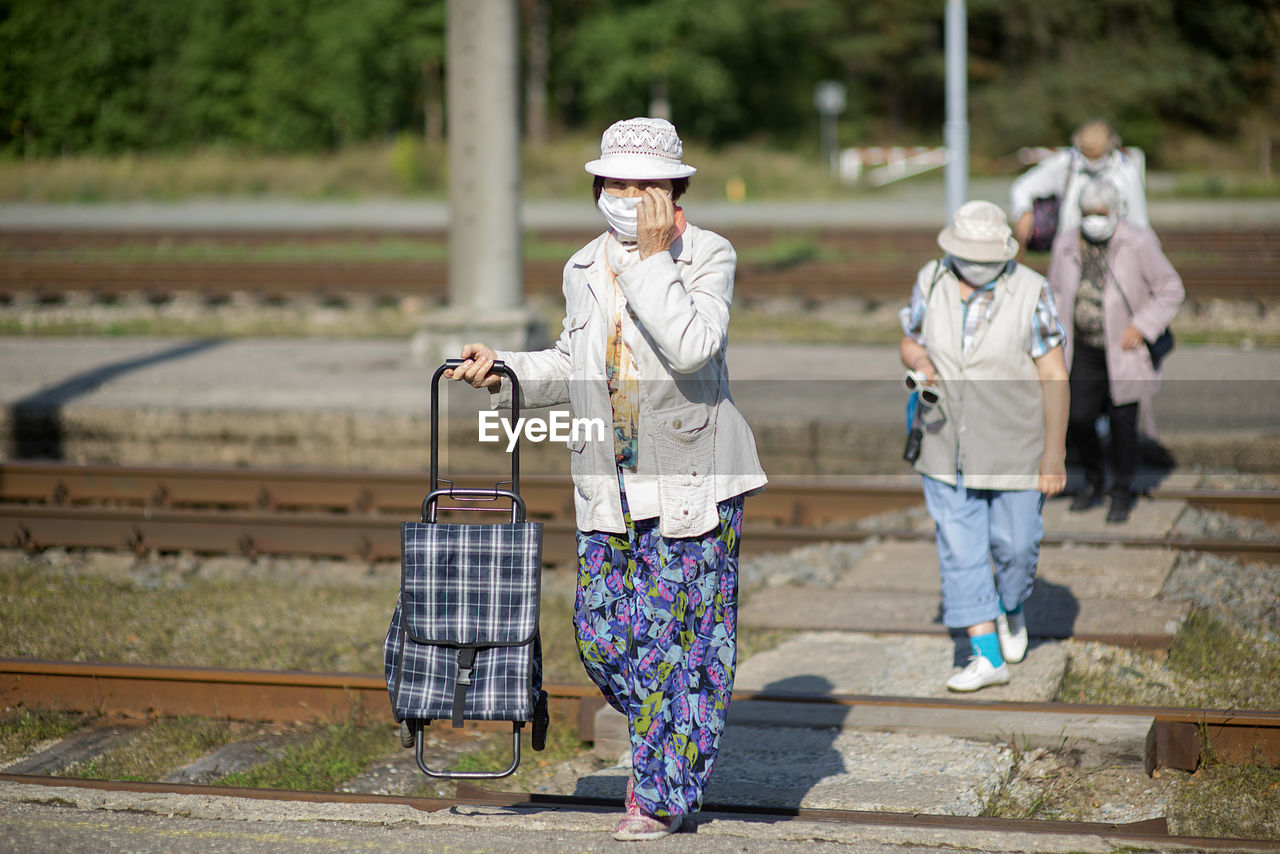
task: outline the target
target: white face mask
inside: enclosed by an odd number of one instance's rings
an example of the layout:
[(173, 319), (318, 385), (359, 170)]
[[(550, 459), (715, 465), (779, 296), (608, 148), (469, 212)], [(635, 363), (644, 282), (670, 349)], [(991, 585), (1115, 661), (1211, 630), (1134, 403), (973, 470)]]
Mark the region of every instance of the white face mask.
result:
[(994, 281), (1003, 271), (1008, 261), (982, 262), (970, 261), (952, 256), (951, 263), (956, 273), (964, 280), (971, 285), (980, 287)]
[(1084, 237), (1091, 242), (1100, 243), (1109, 240), (1115, 232), (1119, 218), (1113, 214), (1101, 215), (1083, 215), (1081, 222), (1081, 230)]
[(637, 224), (638, 220), (637, 207), (642, 197), (638, 196), (623, 197), (615, 195), (602, 191), (598, 200), (597, 206), (609, 225), (620, 239), (634, 242), (637, 238)]
[(1109, 155), (1105, 155), (1095, 159), (1084, 158), (1084, 170), (1091, 174), (1098, 174), (1104, 170), (1109, 160)]

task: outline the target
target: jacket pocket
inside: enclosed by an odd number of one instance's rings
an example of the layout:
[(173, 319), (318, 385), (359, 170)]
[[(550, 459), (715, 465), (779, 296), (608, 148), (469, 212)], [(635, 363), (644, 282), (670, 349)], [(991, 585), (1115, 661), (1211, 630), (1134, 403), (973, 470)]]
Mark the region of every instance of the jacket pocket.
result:
[(648, 433), (652, 439), (658, 483), (661, 524), (664, 536), (695, 536), (713, 528), (718, 521), (715, 500), (715, 409), (707, 404), (691, 402), (652, 412), (653, 423)]
[(714, 407), (701, 403), (692, 402), (662, 410), (654, 410), (654, 425), (651, 431), (656, 438), (663, 438), (680, 443), (691, 443), (697, 441), (706, 431), (711, 419)]

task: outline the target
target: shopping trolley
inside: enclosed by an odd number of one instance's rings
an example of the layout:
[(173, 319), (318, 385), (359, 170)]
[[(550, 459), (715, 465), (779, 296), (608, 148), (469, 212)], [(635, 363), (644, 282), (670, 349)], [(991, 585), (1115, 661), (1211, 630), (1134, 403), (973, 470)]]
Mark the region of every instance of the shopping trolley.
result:
[[(430, 490), (422, 502), (421, 522), (402, 522), (400, 591), (383, 647), (386, 684), (404, 748), (413, 747), (422, 773), (439, 778), (498, 778), (510, 775), (519, 766), (522, 726), (531, 722), (531, 745), (536, 751), (544, 748), (549, 717), (546, 691), (542, 691), (542, 666), (539, 630), (542, 524), (525, 521), (526, 509), (519, 492), (519, 445), (511, 450), (511, 480), (487, 489), (457, 487), (439, 476), (439, 383), (443, 373), (464, 363), (450, 359), (437, 369), (431, 380)], [(512, 721), (512, 758), (508, 767), (499, 771), (455, 771), (429, 767), (424, 754), (424, 728), (434, 720), (449, 720), (455, 728), (467, 721)], [(510, 521), (493, 524), (459, 524), (437, 522), (440, 500), (450, 500), (449, 510), (502, 512), (504, 502), (510, 502)], [(496, 361), (492, 371), (507, 376), (512, 386), (512, 420), (519, 424), (519, 382), (512, 369)]]

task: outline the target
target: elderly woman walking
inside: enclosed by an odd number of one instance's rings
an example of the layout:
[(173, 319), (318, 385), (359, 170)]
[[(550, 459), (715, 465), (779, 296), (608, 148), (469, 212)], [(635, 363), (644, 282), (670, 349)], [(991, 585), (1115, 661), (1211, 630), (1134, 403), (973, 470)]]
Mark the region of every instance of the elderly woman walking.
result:
[(923, 435), (915, 468), (921, 473), (926, 504), (935, 522), (944, 625), (967, 631), (972, 655), (966, 667), (945, 682), (949, 690), (965, 692), (1010, 681), (1007, 662), (1020, 662), (1027, 651), (1028, 633), (1022, 605), (1032, 591), (1043, 529), (1043, 498), (1065, 489), (1065, 435), (1068, 401), (1067, 374), (1061, 346), (1063, 335), (1047, 280), (1013, 260), (1019, 251), (1003, 210), (989, 201), (972, 201), (961, 206), (936, 240), (946, 256), (925, 265), (918, 273), (909, 305), (902, 310), (901, 360), (921, 384), (933, 387), (938, 402), (917, 411)]
[(578, 437), (569, 448), (576, 512), (579, 575), (574, 618), (579, 651), (588, 673), (610, 704), (628, 717), (632, 771), (627, 783), (626, 812), (614, 830), (617, 840), (644, 840), (675, 832), (686, 815), (698, 811), (717, 755), (733, 684), (736, 662), (737, 563), (744, 497), (766, 485), (752, 433), (730, 397), (725, 355), (737, 255), (727, 239), (688, 223), (677, 202), (696, 170), (683, 162), (682, 144), (674, 127), (663, 119), (635, 118), (612, 124), (602, 135), (601, 156), (584, 167), (594, 176), (593, 195), (609, 229), (574, 254), (564, 268), (565, 328), (554, 347), (538, 352), (496, 352), (480, 342), (463, 347), (463, 364), (446, 376), (492, 390), (495, 407), (510, 405), (510, 384), (491, 372), (494, 359), (503, 360), (519, 376), (525, 408), (570, 404), (576, 416), (610, 425), (604, 442)]
[(1069, 361), (1071, 398), (1067, 445), (1077, 453), (1087, 482), (1069, 508), (1081, 512), (1102, 503), (1106, 497), (1104, 458), (1095, 423), (1105, 413), (1110, 427), (1110, 460), (1113, 476), (1107, 522), (1122, 523), (1128, 520), (1134, 503), (1133, 482), (1138, 455), (1138, 403), (1149, 402), (1160, 386), (1160, 370), (1147, 344), (1157, 341), (1175, 317), (1184, 297), (1183, 282), (1162, 251), (1154, 232), (1119, 219), (1120, 193), (1109, 181), (1097, 180), (1085, 184), (1079, 196), (1080, 225), (1054, 248), (1048, 272), (1066, 330), (1065, 354)]

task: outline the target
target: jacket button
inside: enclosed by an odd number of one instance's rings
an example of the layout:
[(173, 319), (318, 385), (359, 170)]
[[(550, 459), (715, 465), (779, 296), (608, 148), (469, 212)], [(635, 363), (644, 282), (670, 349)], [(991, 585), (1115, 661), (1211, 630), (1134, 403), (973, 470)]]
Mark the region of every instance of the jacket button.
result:
[(678, 418), (672, 420), (672, 425), (674, 429), (680, 429), (682, 426), (682, 420)]

